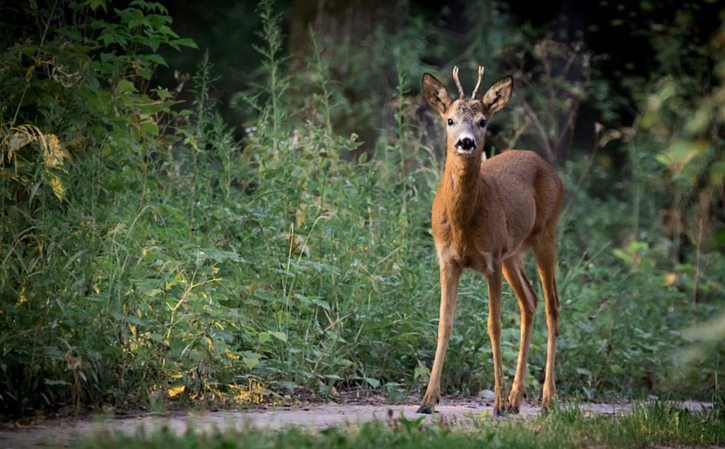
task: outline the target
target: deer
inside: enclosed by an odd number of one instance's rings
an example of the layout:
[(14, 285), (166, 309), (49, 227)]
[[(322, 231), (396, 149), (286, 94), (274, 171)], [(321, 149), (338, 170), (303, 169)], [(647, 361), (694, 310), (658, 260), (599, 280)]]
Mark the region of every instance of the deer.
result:
[[(460, 97), (454, 101), (443, 84), (428, 72), (422, 76), (422, 86), (426, 102), (440, 114), (448, 132), (445, 167), (432, 204), (432, 231), (439, 267), (441, 295), (436, 350), (427, 388), (417, 413), (431, 414), (440, 400), (440, 381), (446, 350), (453, 326), (459, 280), (464, 269), (471, 269), (482, 273), (487, 280), (488, 296), (488, 333), (492, 347), (494, 371), (494, 415), (499, 416), (518, 413), (526, 391), (527, 359), (538, 298), (524, 271), (523, 256), (528, 249), (532, 249), (545, 300), (545, 310), (548, 342), (542, 405), (544, 410), (551, 408), (555, 395), (555, 365), (557, 337), (559, 333), (559, 301), (556, 282), (557, 256), (556, 228), (563, 198), (563, 185), (555, 169), (534, 151), (508, 149), (487, 160), (484, 151), (486, 128), (493, 115), (509, 103), (513, 89), (513, 77), (509, 75), (497, 81), (478, 99), (477, 94), (485, 69), (478, 66), (478, 79), (470, 99), (465, 97), (456, 66), (452, 74)], [(509, 396), (505, 399), (501, 344), (501, 309), (502, 275), (516, 295), (521, 316), (520, 329), (520, 345), (515, 375)]]

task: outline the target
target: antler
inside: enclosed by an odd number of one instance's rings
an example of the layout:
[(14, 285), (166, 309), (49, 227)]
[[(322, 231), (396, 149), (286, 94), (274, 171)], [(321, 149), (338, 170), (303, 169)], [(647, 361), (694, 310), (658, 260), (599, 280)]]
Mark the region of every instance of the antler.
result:
[[(459, 98), (464, 98), (465, 96), (459, 77), (459, 71), (458, 66), (454, 66), (453, 71), (453, 78), (459, 92)], [(478, 90), (480, 86), (484, 73), (484, 66), (478, 66), (478, 77), (477, 82), (472, 94), (471, 98), (475, 98)]]
[(479, 65), (478, 70), (478, 79), (475, 87), (472, 94), (471, 98), (476, 98), (477, 92), (480, 86), (484, 73), (484, 67)]
[(459, 92), (459, 98), (464, 98), (464, 92), (461, 84), (459, 79), (458, 72), (459, 71), (458, 66), (454, 66), (453, 71), (453, 78)]

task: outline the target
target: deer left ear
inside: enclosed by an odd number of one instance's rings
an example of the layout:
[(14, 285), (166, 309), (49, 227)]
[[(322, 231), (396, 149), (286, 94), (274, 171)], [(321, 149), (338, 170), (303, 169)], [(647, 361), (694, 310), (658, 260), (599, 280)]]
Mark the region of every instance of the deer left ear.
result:
[(502, 109), (510, 100), (513, 88), (513, 77), (509, 75), (494, 83), (486, 92), (483, 97), (482, 102), (485, 109), (488, 110), (489, 115)]
[(425, 98), (430, 106), (441, 114), (445, 114), (452, 101), (444, 85), (429, 73), (424, 73), (422, 80), (422, 84)]

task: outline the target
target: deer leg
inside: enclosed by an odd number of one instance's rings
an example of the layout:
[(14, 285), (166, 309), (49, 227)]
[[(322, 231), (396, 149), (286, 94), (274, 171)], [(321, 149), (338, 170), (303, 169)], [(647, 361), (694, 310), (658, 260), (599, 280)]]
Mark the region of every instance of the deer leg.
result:
[(520, 404), (526, 391), (527, 362), (535, 311), (538, 300), (532, 287), (524, 273), (520, 256), (516, 256), (504, 261), (503, 268), (503, 273), (507, 281), (511, 286), (517, 298), (521, 315), (520, 338), (520, 346), (515, 377), (509, 397), (509, 404), (508, 411), (515, 414), (519, 413)]
[(545, 409), (550, 408), (556, 394), (555, 383), (556, 340), (559, 333), (559, 301), (556, 282), (556, 241), (555, 230), (541, 235), (533, 244), (533, 248), (538, 271), (542, 286), (546, 304), (545, 311), (548, 334), (547, 357), (545, 376), (542, 398), (542, 404)]
[(428, 385), (421, 405), (417, 411), (418, 413), (431, 414), (440, 398), (440, 381), (447, 345), (451, 334), (453, 323), (456, 304), (458, 283), (461, 275), (461, 269), (454, 265), (440, 261), (440, 279), (441, 291), (440, 314), (439, 320), (436, 353)]
[(490, 273), (487, 274), (489, 301), (488, 331), (491, 342), (494, 362), (494, 412), (495, 416), (505, 416), (506, 412), (506, 400), (504, 396), (504, 388), (501, 343), (501, 289), (502, 285), (501, 268), (501, 263), (497, 262)]

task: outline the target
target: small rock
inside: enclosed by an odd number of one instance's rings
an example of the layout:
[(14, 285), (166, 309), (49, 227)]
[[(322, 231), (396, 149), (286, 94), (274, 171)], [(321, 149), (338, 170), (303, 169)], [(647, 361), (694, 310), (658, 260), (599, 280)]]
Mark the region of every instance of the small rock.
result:
[(495, 393), (493, 391), (489, 390), (484, 390), (480, 392), (477, 396), (480, 400), (487, 401), (494, 401), (495, 397)]

